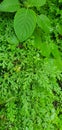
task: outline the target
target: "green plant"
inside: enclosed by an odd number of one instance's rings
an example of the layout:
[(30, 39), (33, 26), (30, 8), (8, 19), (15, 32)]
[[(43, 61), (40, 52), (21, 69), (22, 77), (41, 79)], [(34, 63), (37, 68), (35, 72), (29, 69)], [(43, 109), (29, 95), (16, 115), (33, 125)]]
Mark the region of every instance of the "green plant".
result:
[[(50, 56), (51, 52), (52, 54), (56, 59), (56, 61), (58, 57), (59, 58), (60, 66), (62, 66), (61, 61), (60, 53), (59, 53), (57, 45), (52, 44), (54, 43), (54, 42), (50, 40), (48, 41), (47, 38), (48, 37), (50, 39), (51, 32), (52, 34), (54, 30), (53, 29), (51, 24), (52, 24), (51, 20), (49, 19), (47, 15), (40, 13), (41, 11), (39, 11), (40, 9), (40, 8), (46, 4), (46, 0), (37, 0), (39, 1), (35, 0), (36, 1), (30, 0), (24, 0), (22, 4), (19, 0), (15, 0), (15, 3), (14, 0), (10, 1), (12, 0), (3, 0), (3, 2), (1, 2), (0, 7), (0, 12), (16, 12), (14, 19), (14, 24), (13, 24), (15, 32), (17, 36), (17, 38), (15, 37), (16, 40), (18, 37), (19, 42), (22, 42), (26, 40), (32, 36), (33, 34), (34, 38), (34, 46), (41, 50), (42, 55), (46, 56)], [(61, 24), (57, 24), (56, 27), (57, 33), (58, 31), (60, 35), (62, 35), (61, 26), (62, 28)], [(44, 37), (44, 40), (46, 35), (46, 39), (49, 43), (47, 43), (44, 41), (42, 41), (42, 37)], [(45, 49), (43, 48), (45, 48), (48, 47), (48, 51)], [(43, 36), (40, 35), (42, 34)], [(38, 10), (39, 12), (38, 14)]]
[[(11, 2), (11, 7), (9, 8), (10, 4), (9, 0), (7, 1), (3, 2), (6, 4), (4, 7), (6, 11), (3, 11), (3, 5), (2, 3), (0, 15), (0, 129), (3, 130), (44, 130), (62, 130), (62, 38), (61, 26), (62, 20), (62, 16), (61, 9), (59, 8), (61, 4), (56, 0), (48, 0), (44, 5), (39, 7), (39, 3), (34, 1), (27, 0), (28, 4), (30, 2), (31, 6), (28, 5), (25, 0), (24, 1), (20, 0), (19, 1), (20, 4), (17, 4), (18, 1), (15, 2), (16, 6), (12, 7), (13, 3), (13, 1)], [(30, 27), (31, 32), (28, 33), (32, 36), (30, 36), (24, 41), (22, 39), (21, 43), (19, 39), (16, 35), (14, 31), (14, 20), (17, 16), (18, 18), (19, 11), (22, 11), (24, 16), (24, 11), (29, 9), (28, 16), (29, 14), (28, 20), (30, 20), (29, 18), (35, 19), (34, 24), (36, 21), (36, 28), (32, 23), (32, 28)], [(30, 17), (32, 11), (33, 15)], [(16, 13), (14, 18), (14, 15), (15, 11)], [(39, 18), (41, 20), (41, 24), (39, 20)], [(46, 21), (46, 24), (42, 21)], [(32, 6), (35, 4), (36, 7)], [(8, 13), (8, 9), (9, 11), (11, 13)], [(21, 19), (16, 20), (16, 22)], [(8, 8), (5, 7), (8, 5)], [(31, 23), (28, 25), (31, 26)], [(25, 25), (25, 20), (24, 23)], [(24, 21), (24, 17), (23, 18)]]
[[(51, 27), (50, 22), (47, 16), (43, 15), (41, 15), (37, 17), (35, 11), (33, 7), (37, 7), (35, 8), (42, 6), (46, 3), (46, 0), (34, 0), (36, 1), (31, 0), (27, 0), (25, 3), (24, 5), (23, 3), (24, 8), (20, 8), (20, 4), (18, 0), (14, 1), (15, 0), (10, 1), (12, 0), (7, 1), (9, 0), (3, 0), (3, 1), (0, 5), (0, 11), (9, 12), (13, 12), (17, 11), (17, 13), (15, 15), (14, 22), (14, 26), (15, 32), (19, 40), (22, 42), (24, 41), (31, 36), (36, 26), (36, 23), (38, 23), (38, 24), (41, 28), (42, 29), (47, 32), (50, 32)], [(45, 26), (43, 29), (44, 24)], [(28, 9), (31, 8), (33, 9)]]

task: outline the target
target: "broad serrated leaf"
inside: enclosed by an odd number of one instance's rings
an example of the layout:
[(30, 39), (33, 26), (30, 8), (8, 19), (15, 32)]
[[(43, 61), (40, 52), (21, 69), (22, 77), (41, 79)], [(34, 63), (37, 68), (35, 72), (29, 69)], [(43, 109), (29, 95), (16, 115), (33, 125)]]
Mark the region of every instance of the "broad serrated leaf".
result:
[(16, 14), (14, 20), (14, 26), (15, 32), (18, 38), (21, 42), (24, 41), (31, 36), (35, 28), (36, 24), (36, 15), (34, 11), (30, 9), (27, 9), (23, 8), (19, 10)]
[(3, 2), (1, 2), (0, 7), (0, 11), (3, 12), (13, 12), (17, 11), (20, 7), (20, 5), (19, 0), (3, 0)]
[(38, 7), (43, 6), (46, 2), (46, 0), (27, 0), (27, 1), (30, 6), (34, 6)]
[(42, 14), (40, 15), (38, 15), (37, 18), (37, 23), (38, 25), (44, 32), (49, 33), (51, 30), (51, 25), (50, 21), (48, 17)]

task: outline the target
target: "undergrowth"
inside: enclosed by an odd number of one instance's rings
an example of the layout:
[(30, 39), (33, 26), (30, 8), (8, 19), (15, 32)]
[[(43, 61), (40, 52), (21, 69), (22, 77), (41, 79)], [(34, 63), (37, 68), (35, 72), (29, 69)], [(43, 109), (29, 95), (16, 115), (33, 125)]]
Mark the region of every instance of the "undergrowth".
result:
[(62, 33), (60, 29), (59, 24), (61, 24), (62, 20), (62, 16), (61, 3), (58, 4), (58, 1), (54, 0), (55, 1), (52, 0), (47, 2), (47, 4), (43, 7), (38, 9), (37, 11), (42, 12), (48, 16), (52, 22), (51, 21), (52, 26), (52, 30), (51, 34), (46, 34), (37, 27), (34, 31), (39, 30), (43, 44), (43, 46), (37, 46), (40, 44), (36, 44), (40, 41), (37, 33), (34, 33), (30, 38), (23, 42), (19, 42), (19, 41), (15, 34), (13, 27), (13, 20), (14, 14), (10, 13), (0, 13), (0, 130), (51, 130), (62, 130), (62, 61), (61, 63), (62, 57)]

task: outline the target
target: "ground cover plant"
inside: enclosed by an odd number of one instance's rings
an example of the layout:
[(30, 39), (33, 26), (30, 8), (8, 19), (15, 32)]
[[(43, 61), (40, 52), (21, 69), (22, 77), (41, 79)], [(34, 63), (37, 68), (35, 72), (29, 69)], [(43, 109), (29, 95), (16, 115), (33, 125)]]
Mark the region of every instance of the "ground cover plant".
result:
[(62, 0), (8, 0), (1, 0), (0, 5), (0, 130), (44, 130), (62, 130), (62, 7)]

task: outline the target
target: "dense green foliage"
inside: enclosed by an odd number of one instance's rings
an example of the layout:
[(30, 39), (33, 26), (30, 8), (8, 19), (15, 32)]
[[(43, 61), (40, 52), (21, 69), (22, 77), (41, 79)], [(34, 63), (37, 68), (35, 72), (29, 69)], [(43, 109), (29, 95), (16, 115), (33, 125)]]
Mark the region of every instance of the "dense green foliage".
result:
[[(32, 2), (29, 0), (18, 0), (20, 1), (16, 0), (15, 5), (14, 4), (14, 3), (10, 5), (10, 0), (5, 0), (0, 5), (0, 36), (0, 130), (53, 130), (62, 130), (62, 8), (61, 10), (62, 5), (62, 1), (60, 0), (42, 0), (44, 2), (42, 5), (40, 4), (41, 0), (32, 0)], [(33, 19), (34, 23), (30, 24), (28, 24), (29, 26), (29, 30), (25, 25), (24, 28), (28, 30), (26, 33), (24, 29), (25, 34), (22, 36), (21, 34), (18, 38), (18, 36), (20, 32), (15, 33), (14, 28), (14, 24), (17, 25), (14, 20), (14, 15), (18, 17), (18, 21), (21, 16), (21, 20), (24, 18), (24, 11), (28, 5), (27, 2), (29, 3), (30, 1), (31, 6), (28, 6), (32, 9), (30, 11), (34, 12), (32, 16), (30, 18), (31, 12), (27, 12), (29, 16), (27, 16), (28, 20), (29, 21)], [(24, 21), (24, 23), (21, 21), (21, 24), (27, 25), (28, 21)], [(23, 15), (19, 16), (18, 15), (22, 10), (23, 14)], [(22, 40), (26, 37), (27, 35), (27, 40)], [(20, 6), (25, 9), (20, 9), (19, 10)], [(37, 16), (37, 20), (35, 22), (34, 18), (36, 19)], [(28, 33), (29, 35), (29, 40), (28, 37)], [(6, 4), (4, 7), (4, 3)], [(36, 13), (36, 17), (34, 13)], [(15, 13), (13, 12), (18, 11)], [(13, 2), (14, 0), (11, 0)], [(7, 4), (5, 3), (8, 2)], [(35, 27), (36, 24), (36, 29)]]

